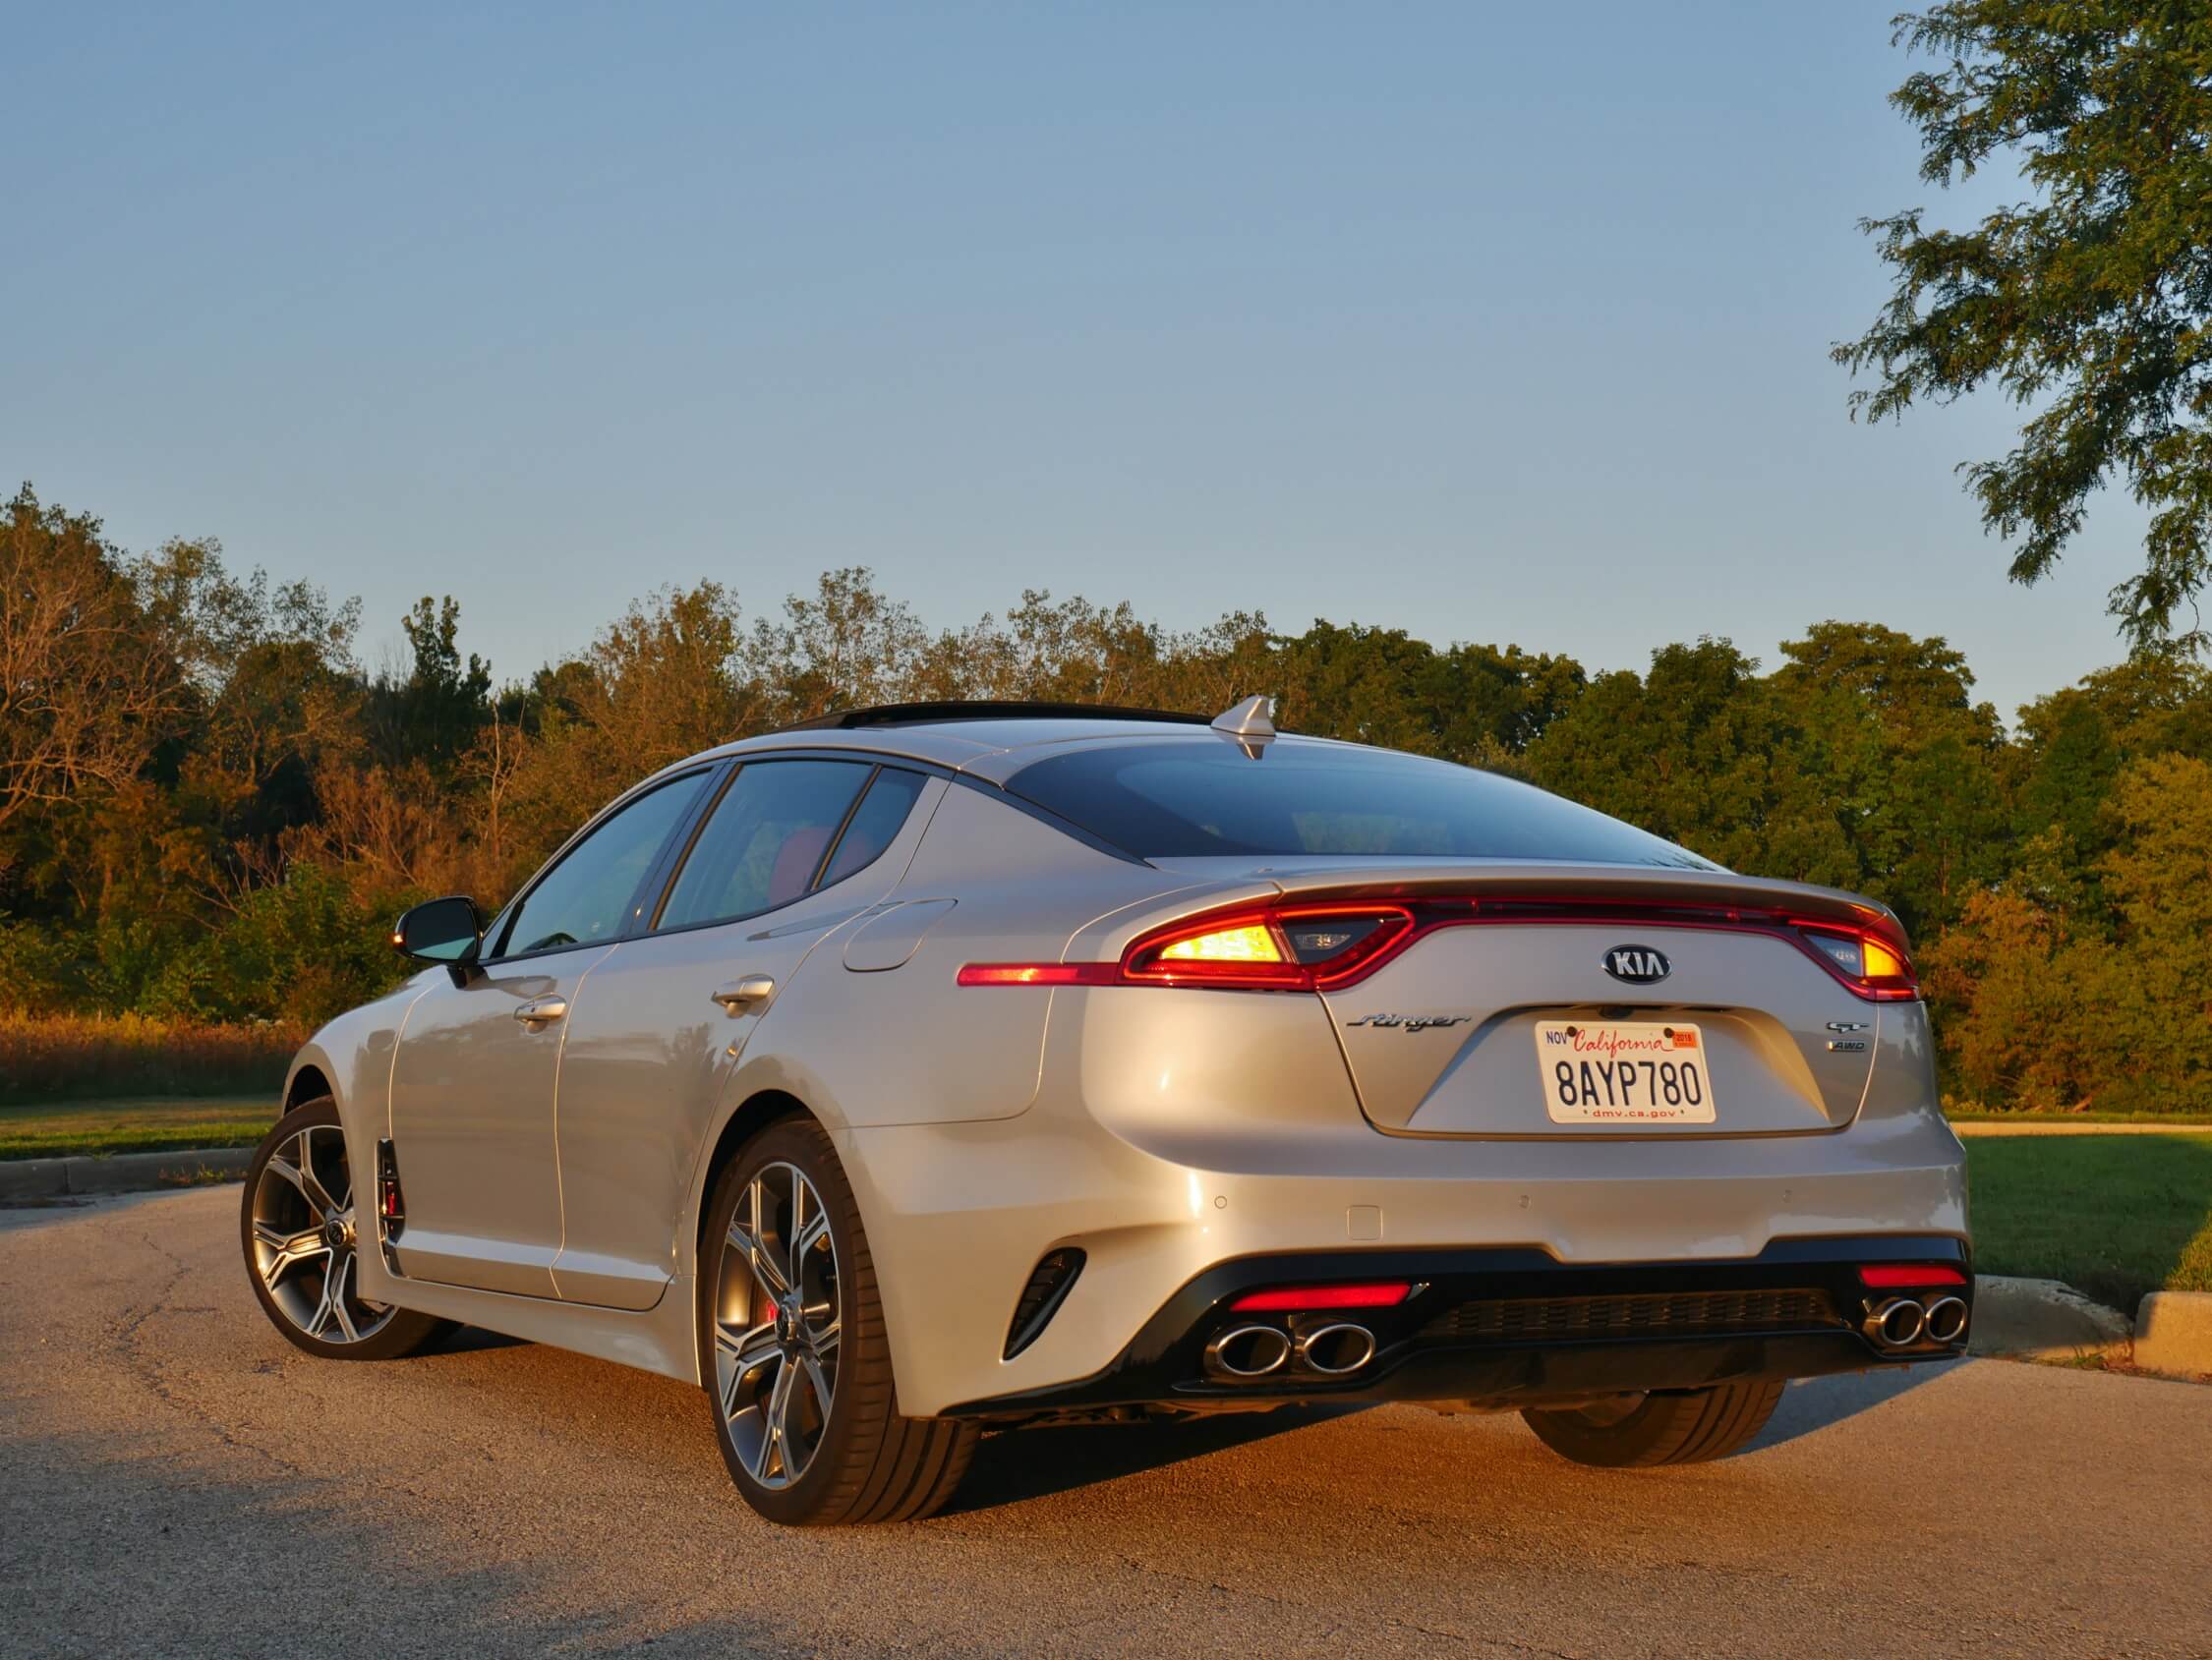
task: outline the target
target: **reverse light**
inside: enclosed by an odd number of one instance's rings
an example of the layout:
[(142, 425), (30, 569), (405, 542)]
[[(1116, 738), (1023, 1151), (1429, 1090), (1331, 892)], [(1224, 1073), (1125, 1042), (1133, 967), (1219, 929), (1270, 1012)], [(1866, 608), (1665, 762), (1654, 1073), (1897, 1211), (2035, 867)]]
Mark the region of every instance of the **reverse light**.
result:
[(1231, 1312), (1288, 1312), (1394, 1307), (1403, 1302), (1413, 1290), (1408, 1281), (1275, 1288), (1244, 1293), (1230, 1303)]
[(1157, 949), (1156, 960), (1169, 961), (1255, 963), (1281, 963), (1285, 958), (1270, 928), (1257, 923), (1212, 931), (1173, 941)]

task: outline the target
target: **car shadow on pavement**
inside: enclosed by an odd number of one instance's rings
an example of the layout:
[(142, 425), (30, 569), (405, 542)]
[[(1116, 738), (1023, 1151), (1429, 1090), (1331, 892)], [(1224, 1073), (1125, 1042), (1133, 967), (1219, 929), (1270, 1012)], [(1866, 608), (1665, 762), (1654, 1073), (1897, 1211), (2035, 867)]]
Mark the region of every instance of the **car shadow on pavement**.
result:
[(1115, 1424), (1028, 1427), (985, 1436), (948, 1515), (990, 1510), (1131, 1476), (1156, 1468), (1215, 1454), (1365, 1409), (1359, 1405), (1286, 1405), (1269, 1412), (1240, 1412), (1177, 1420)]
[(1941, 1377), (1966, 1361), (1952, 1360), (1893, 1369), (1797, 1380), (1789, 1387), (1766, 1427), (1742, 1451), (1750, 1453), (1804, 1438), (1876, 1408)]

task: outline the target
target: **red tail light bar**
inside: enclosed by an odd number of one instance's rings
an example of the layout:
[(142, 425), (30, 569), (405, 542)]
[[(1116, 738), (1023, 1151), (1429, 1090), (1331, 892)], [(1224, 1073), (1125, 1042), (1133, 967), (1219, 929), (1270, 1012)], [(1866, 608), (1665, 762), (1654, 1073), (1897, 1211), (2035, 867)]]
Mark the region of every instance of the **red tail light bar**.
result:
[(1961, 1287), (1967, 1284), (1966, 1276), (1960, 1269), (1948, 1265), (1924, 1264), (1882, 1264), (1862, 1266), (1858, 1272), (1861, 1283), (1871, 1288), (1897, 1288), (1942, 1286)]
[(1393, 1282), (1276, 1288), (1243, 1293), (1229, 1304), (1232, 1312), (1286, 1312), (1394, 1307), (1406, 1300), (1413, 1288), (1411, 1282)]
[(1154, 985), (1252, 990), (1330, 991), (1365, 980), (1428, 932), (1463, 926), (1616, 925), (1743, 933), (1779, 939), (1797, 948), (1859, 998), (1872, 1002), (1914, 1001), (1920, 992), (1902, 933), (1887, 914), (1865, 907), (1852, 916), (1811, 916), (1780, 909), (1648, 901), (1446, 897), (1398, 900), (1310, 899), (1237, 907), (1187, 918), (1136, 939), (1117, 962), (969, 963), (958, 972), (961, 986)]

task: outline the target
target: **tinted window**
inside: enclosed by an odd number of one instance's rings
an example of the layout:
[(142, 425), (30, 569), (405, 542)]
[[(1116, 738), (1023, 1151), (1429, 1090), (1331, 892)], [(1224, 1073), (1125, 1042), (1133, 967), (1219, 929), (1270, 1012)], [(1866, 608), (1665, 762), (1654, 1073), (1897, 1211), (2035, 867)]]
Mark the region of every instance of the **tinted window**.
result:
[(1495, 774), (1391, 752), (1278, 740), (1252, 761), (1230, 742), (1169, 742), (1080, 748), (1038, 762), (1012, 775), (1007, 788), (1127, 851), (1142, 856), (1244, 855), (1347, 855), (1530, 858), (1715, 868), (1681, 848), (1577, 804)]
[(751, 763), (736, 773), (697, 838), (658, 922), (664, 928), (728, 920), (772, 909), (801, 896), (812, 887), (836, 834), (871, 771), (869, 764), (820, 761)]
[(835, 854), (821, 885), (825, 887), (840, 882), (869, 865), (885, 851), (901, 830), (924, 783), (923, 775), (888, 768), (879, 772), (837, 844)]
[(522, 899), (505, 933), (503, 955), (611, 940), (619, 933), (635, 895), (665, 842), (694, 803), (709, 774), (697, 772), (659, 786), (620, 809), (574, 848)]

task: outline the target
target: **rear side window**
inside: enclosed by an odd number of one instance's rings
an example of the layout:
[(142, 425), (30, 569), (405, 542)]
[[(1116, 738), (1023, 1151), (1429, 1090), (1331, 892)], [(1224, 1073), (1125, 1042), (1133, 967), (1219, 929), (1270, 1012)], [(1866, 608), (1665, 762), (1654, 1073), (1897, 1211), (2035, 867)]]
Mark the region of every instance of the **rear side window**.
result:
[(1451, 764), (1391, 752), (1279, 739), (1252, 760), (1225, 739), (1082, 747), (1046, 758), (1013, 774), (1006, 788), (1124, 850), (1142, 857), (1316, 855), (1538, 859), (1717, 868), (1688, 851), (1600, 813), (1515, 780)]
[(826, 887), (842, 881), (876, 861), (897, 836), (911, 810), (925, 780), (921, 774), (886, 768), (878, 773), (840, 839), (820, 886)]
[(729, 783), (695, 841), (659, 919), (658, 927), (669, 928), (735, 919), (779, 907), (804, 895), (815, 884), (837, 835), (873, 769), (868, 764), (826, 761), (786, 761), (746, 764)]

